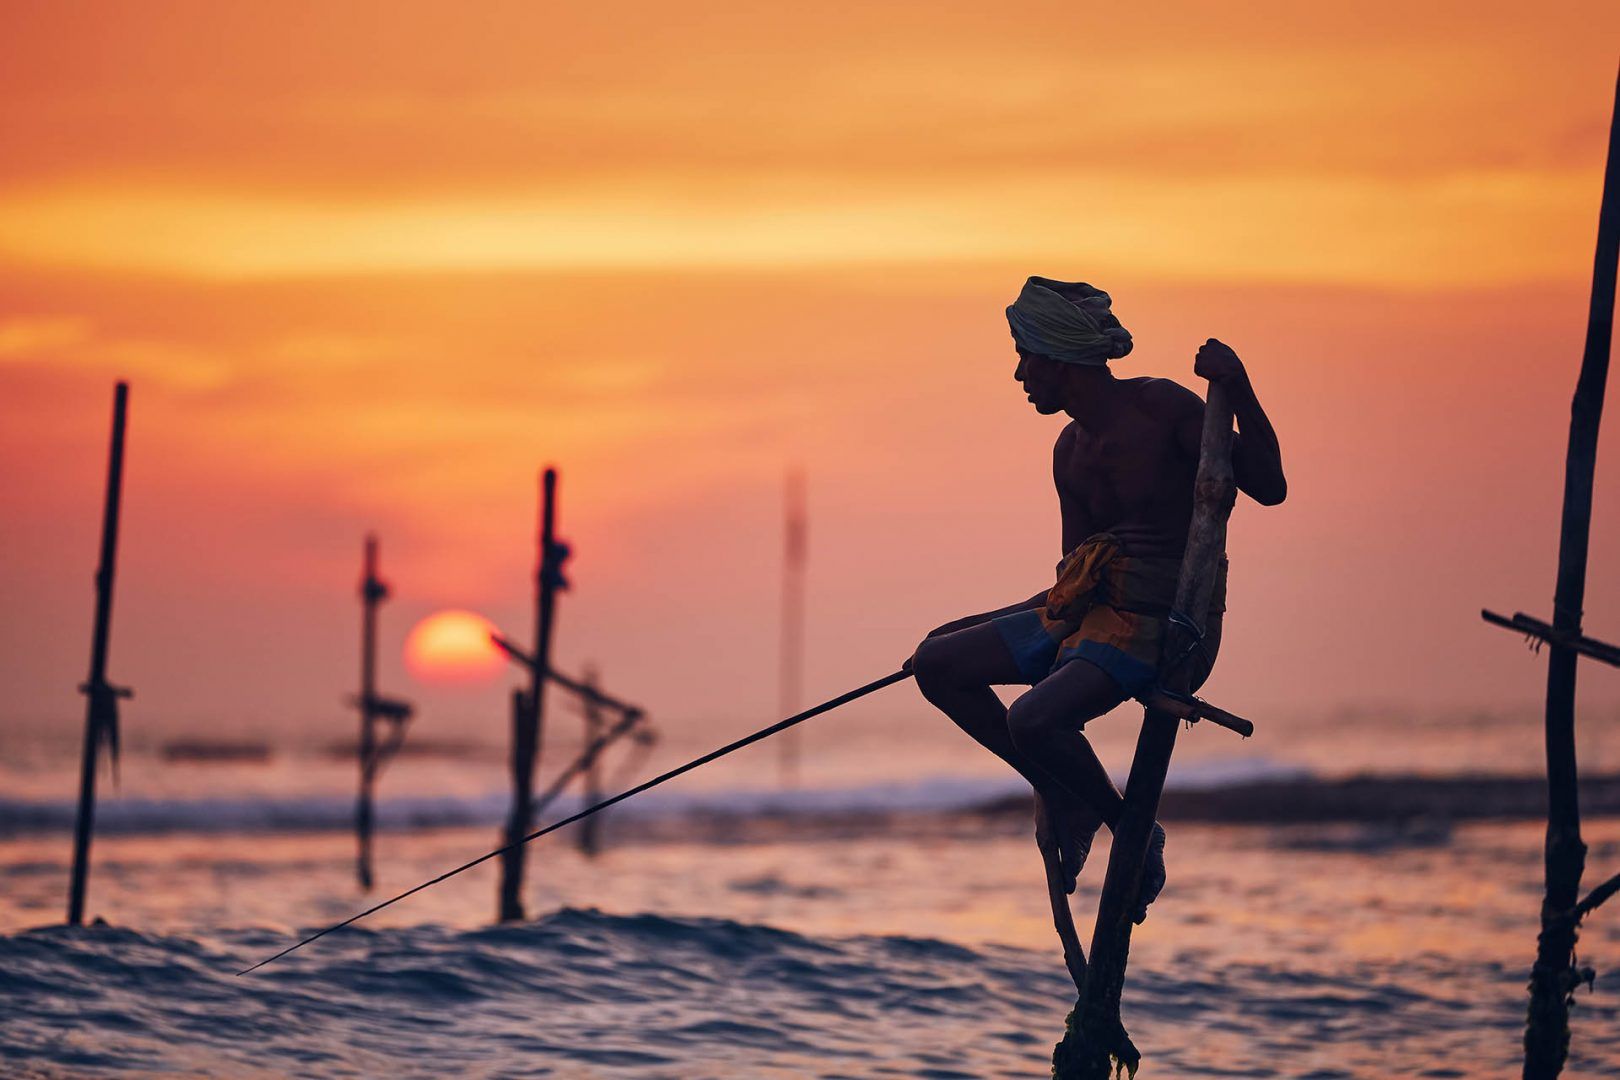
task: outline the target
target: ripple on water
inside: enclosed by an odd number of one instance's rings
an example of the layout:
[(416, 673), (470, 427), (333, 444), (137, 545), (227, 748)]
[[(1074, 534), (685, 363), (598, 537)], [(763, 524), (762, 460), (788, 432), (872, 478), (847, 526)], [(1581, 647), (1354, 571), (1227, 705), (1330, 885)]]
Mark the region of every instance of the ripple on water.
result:
[[(226, 931), (198, 939), (108, 927), (43, 929), (0, 938), (0, 1011), (8, 1017), (0, 1055), (8, 1075), (232, 1072), (295, 1075), (496, 1076), (612, 1073), (616, 1076), (926, 1076), (942, 1078), (1043, 1075), (1074, 992), (1051, 958), (1004, 946), (974, 948), (918, 937), (817, 938), (733, 921), (565, 910), (530, 924), (462, 932), (435, 926), (345, 932), (252, 977), (236, 978), (235, 970), (285, 943), (261, 930)], [(1263, 964), (1216, 966), (1189, 952), (1171, 972), (1146, 972), (1134, 980), (1127, 1021), (1162, 1075), (1326, 1078), (1387, 1076), (1389, 1046), (1432, 1067), (1424, 1076), (1491, 1075), (1511, 1063), (1522, 988), (1484, 963), (1469, 984), (1503, 991), (1473, 997), (1432, 983), (1425, 959), (1400, 968), (1365, 965), (1328, 975)], [(1587, 1052), (1611, 1053), (1613, 1038), (1590, 1030), (1615, 1020), (1612, 1005), (1582, 1002)]]

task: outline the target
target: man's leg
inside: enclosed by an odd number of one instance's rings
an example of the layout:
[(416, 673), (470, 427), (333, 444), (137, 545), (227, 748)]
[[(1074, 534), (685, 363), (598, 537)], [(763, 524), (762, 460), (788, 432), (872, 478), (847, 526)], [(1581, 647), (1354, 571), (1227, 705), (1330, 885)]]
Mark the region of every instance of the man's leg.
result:
[(923, 696), (953, 720), (963, 731), (1001, 758), (1030, 782), (1037, 795), (1037, 837), (1044, 848), (1055, 841), (1068, 890), (1072, 892), (1098, 822), (1097, 816), (1062, 784), (1027, 758), (1015, 745), (1008, 728), (1008, 713), (991, 686), (1020, 684), (1026, 681), (999, 630), (987, 623), (926, 640), (918, 649), (912, 668)]
[(1015, 746), (1008, 730), (1007, 711), (991, 686), (1019, 684), (1025, 681), (999, 631), (988, 622), (924, 641), (918, 649), (913, 662), (914, 677), (923, 696), (953, 720), (966, 733), (1009, 764), (1039, 790), (1050, 790), (1059, 797), (1063, 789), (1026, 759)]
[(1111, 829), (1117, 824), (1123, 800), (1082, 730), (1084, 724), (1121, 704), (1127, 697), (1113, 677), (1084, 659), (1070, 660), (1015, 702), (1007, 717), (1008, 732), (1018, 752), (1046, 773), (1048, 786), (1055, 784), (1091, 807)]
[[(1124, 801), (1081, 728), (1088, 722), (1120, 705), (1128, 697), (1113, 677), (1084, 659), (1070, 660), (1013, 704), (1008, 716), (1009, 732), (1018, 751), (1078, 800), (1083, 800), (1113, 831), (1122, 811)], [(1157, 823), (1143, 877), (1137, 921), (1145, 917), (1145, 908), (1163, 888), (1165, 879), (1163, 858), (1164, 832)]]

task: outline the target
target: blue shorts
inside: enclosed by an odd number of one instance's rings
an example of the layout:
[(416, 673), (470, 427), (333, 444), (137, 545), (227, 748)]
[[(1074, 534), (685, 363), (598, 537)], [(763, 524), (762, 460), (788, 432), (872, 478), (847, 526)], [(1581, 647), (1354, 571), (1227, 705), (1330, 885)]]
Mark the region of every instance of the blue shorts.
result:
[(1150, 689), (1157, 680), (1156, 668), (1112, 645), (1100, 641), (1082, 640), (1068, 649), (1052, 638), (1036, 608), (998, 617), (991, 621), (1015, 660), (1022, 681), (1033, 686), (1073, 659), (1086, 660), (1112, 677), (1126, 695), (1134, 697)]

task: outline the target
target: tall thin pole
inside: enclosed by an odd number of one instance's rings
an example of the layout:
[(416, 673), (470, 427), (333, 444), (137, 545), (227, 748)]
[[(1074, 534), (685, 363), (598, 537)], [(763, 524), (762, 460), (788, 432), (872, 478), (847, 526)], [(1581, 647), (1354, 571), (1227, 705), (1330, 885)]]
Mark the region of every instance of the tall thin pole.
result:
[(361, 889), (369, 891), (373, 885), (372, 852), (374, 784), (377, 770), (377, 741), (376, 737), (377, 697), (375, 672), (377, 607), (389, 594), (388, 586), (379, 578), (377, 537), (369, 533), (364, 540), (363, 574), (360, 590), (363, 608), (360, 681), (358, 758), (359, 772), (359, 790), (356, 807), (357, 875)]
[[(1577, 651), (1555, 638), (1550, 647), (1545, 713), (1549, 819), (1544, 852), (1546, 887), (1541, 912), (1542, 929), (1531, 974), (1523, 1075), (1528, 1080), (1547, 1080), (1560, 1074), (1569, 1050), (1569, 999), (1578, 978), (1573, 961), (1578, 926), (1570, 914), (1577, 903), (1587, 850), (1581, 837), (1574, 721)], [(1597, 446), (1612, 337), (1617, 260), (1620, 256), (1620, 82), (1618, 78), (1600, 208), (1588, 324), (1583, 358), (1571, 409), (1553, 623), (1567, 643), (1580, 635), (1586, 577)]]
[[(801, 468), (793, 468), (786, 475), (785, 492), (784, 542), (779, 649), (779, 712), (784, 715), (792, 714), (800, 708), (803, 668), (806, 568), (808, 552), (808, 517), (805, 474)], [(788, 731), (780, 741), (780, 778), (784, 786), (792, 786), (798, 782), (801, 752), (799, 731)]]
[(542, 476), (539, 542), (535, 580), (535, 662), (526, 694), (514, 698), (512, 763), (514, 794), (506, 830), (507, 851), (503, 852), (498, 911), (501, 922), (523, 920), (522, 894), (526, 850), (517, 842), (531, 830), (533, 817), (533, 774), (543, 728), (543, 705), (546, 674), (550, 669), (550, 648), (554, 622), (556, 593), (563, 584), (561, 567), (567, 551), (555, 539), (557, 471), (547, 467)]
[(67, 919), (68, 925), (82, 925), (95, 806), (95, 775), (100, 745), (107, 744), (113, 762), (117, 760), (119, 745), (117, 699), (129, 693), (107, 683), (106, 674), (119, 525), (128, 393), (127, 382), (116, 383), (99, 561), (95, 579), (96, 597), (92, 650), (88, 679), (80, 689), (88, 697)]
[[(583, 683), (590, 692), (583, 699), (586, 747), (594, 747), (602, 737), (603, 719), (600, 703), (596, 695), (599, 690), (599, 675), (593, 664), (583, 672)], [(593, 754), (584, 771), (583, 802), (586, 806), (594, 805), (602, 800), (601, 753)], [(600, 850), (600, 816), (592, 816), (582, 820), (578, 834), (578, 845), (583, 854), (594, 857)]]
[[(1114, 835), (1091, 943), (1091, 956), (1071, 1026), (1054, 1053), (1054, 1075), (1062, 1080), (1110, 1080), (1118, 1061), (1134, 1076), (1139, 1056), (1120, 1020), (1120, 1001), (1127, 964), (1133, 916), (1159, 803), (1175, 743), (1179, 721), (1175, 715), (1150, 705), (1146, 710)], [(1224, 386), (1212, 382), (1206, 399), (1192, 521), (1178, 581), (1175, 608), (1203, 628), (1225, 545), (1227, 522), (1236, 496), (1230, 453), (1233, 430), (1233, 410)], [(1162, 688), (1183, 694), (1191, 689), (1187, 648), (1199, 639), (1172, 621), (1160, 662), (1159, 679)]]

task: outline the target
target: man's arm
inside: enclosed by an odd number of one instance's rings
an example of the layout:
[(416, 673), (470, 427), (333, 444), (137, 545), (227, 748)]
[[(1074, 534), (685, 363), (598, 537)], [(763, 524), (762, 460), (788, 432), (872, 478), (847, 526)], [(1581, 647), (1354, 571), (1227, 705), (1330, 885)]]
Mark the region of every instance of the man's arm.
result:
[[(1287, 489), (1277, 436), (1254, 391), (1242, 361), (1229, 346), (1211, 337), (1199, 350), (1195, 359), (1195, 373), (1225, 388), (1233, 409), (1238, 431), (1232, 446), (1233, 471), (1237, 487), (1263, 505), (1271, 506), (1285, 501)], [(1197, 428), (1190, 432), (1195, 453), (1201, 437), (1202, 415), (1200, 411)]]

